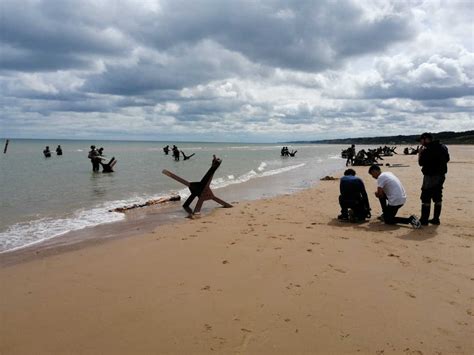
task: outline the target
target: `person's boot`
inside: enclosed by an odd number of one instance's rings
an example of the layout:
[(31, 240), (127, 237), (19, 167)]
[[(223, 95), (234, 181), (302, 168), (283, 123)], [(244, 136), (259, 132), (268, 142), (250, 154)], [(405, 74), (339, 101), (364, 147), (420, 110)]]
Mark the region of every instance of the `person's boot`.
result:
[(422, 203), (421, 211), (420, 224), (424, 226), (428, 225), (429, 221), (429, 217), (430, 213), (431, 205), (430, 203)]
[(440, 217), (442, 206), (443, 205), (439, 202), (440, 203), (435, 203), (434, 208), (434, 214), (433, 219), (429, 220), (429, 223), (436, 225), (440, 225)]

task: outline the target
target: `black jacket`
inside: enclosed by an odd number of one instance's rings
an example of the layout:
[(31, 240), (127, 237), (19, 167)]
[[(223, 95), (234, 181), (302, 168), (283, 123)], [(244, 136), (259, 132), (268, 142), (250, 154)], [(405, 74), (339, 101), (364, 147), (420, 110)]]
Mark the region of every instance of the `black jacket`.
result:
[(419, 154), (419, 164), (422, 168), (422, 171), (424, 175), (432, 176), (437, 175), (443, 175), (447, 173), (447, 164), (450, 159), (449, 153), (447, 147), (438, 141), (433, 141), (426, 146), (426, 148), (421, 150)]
[(348, 175), (350, 176), (343, 176), (340, 181), (340, 191), (343, 201), (361, 201), (363, 204), (363, 206), (370, 210), (370, 206), (364, 183), (359, 177)]

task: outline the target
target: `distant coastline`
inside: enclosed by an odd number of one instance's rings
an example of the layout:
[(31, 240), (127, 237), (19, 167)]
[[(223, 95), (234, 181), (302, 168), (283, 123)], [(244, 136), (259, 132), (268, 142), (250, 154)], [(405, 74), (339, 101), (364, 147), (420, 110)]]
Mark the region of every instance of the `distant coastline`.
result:
[[(297, 141), (285, 142), (287, 143), (326, 144), (371, 144), (394, 145), (400, 145), (404, 144), (411, 145), (416, 145), (419, 135), (397, 135), (395, 136), (363, 137), (361, 138), (351, 138), (333, 139), (309, 141)], [(474, 144), (474, 130), (459, 132), (446, 131), (446, 132), (433, 133), (435, 139), (439, 139), (445, 144), (449, 144), (470, 145)]]

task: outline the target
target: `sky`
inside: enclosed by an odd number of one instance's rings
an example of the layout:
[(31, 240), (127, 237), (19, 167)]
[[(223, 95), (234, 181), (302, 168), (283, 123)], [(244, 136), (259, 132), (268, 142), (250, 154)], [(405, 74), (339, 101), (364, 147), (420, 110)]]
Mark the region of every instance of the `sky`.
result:
[(473, 111), (474, 101), (474, 0), (400, 0), (396, 1), (372, 0), (224, 1), (219, 0), (0, 0), (0, 138), (108, 139), (195, 141), (267, 142), (374, 136), (474, 129)]

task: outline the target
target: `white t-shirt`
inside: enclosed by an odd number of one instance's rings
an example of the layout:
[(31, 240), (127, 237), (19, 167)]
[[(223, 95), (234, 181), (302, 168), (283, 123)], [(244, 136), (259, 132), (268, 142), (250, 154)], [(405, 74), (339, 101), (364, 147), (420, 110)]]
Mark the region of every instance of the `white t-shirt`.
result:
[(383, 189), (388, 201), (388, 205), (393, 206), (397, 206), (405, 204), (406, 200), (406, 193), (403, 186), (400, 181), (393, 173), (389, 172), (384, 172), (379, 175), (377, 182), (377, 186)]

